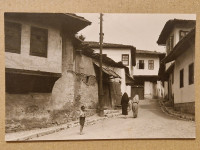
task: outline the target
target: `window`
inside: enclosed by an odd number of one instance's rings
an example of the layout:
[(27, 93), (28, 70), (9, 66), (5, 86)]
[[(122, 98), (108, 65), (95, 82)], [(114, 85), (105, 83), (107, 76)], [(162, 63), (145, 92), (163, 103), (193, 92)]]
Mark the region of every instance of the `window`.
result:
[(179, 40), (180, 40), (185, 36), (187, 35), (189, 31), (185, 31), (181, 30), (179, 32)]
[(138, 62), (137, 67), (139, 69), (144, 69), (144, 60), (139, 60), (139, 64)]
[(169, 54), (169, 52), (173, 49), (174, 45), (174, 36), (172, 34), (167, 41), (167, 47), (166, 45), (167, 49), (167, 54)]
[(170, 52), (173, 48), (174, 46), (174, 36), (172, 36), (174, 35), (170, 36), (170, 46), (169, 44), (170, 48)]
[(123, 65), (128, 66), (129, 64), (129, 55), (127, 54), (122, 54), (122, 61)]
[(166, 50), (167, 56), (169, 54), (170, 50), (170, 40), (168, 38), (166, 45)]
[(184, 69), (183, 69), (181, 70), (180, 71), (180, 88), (184, 87)]
[(148, 69), (150, 70), (154, 70), (154, 60), (148, 60)]
[(47, 49), (48, 35), (48, 31), (49, 30), (40, 28), (32, 27), (31, 28), (31, 33), (30, 48), (30, 55), (43, 57), (47, 57)]
[(16, 53), (20, 53), (21, 49), (20, 51), (21, 47), (21, 24), (8, 22), (5, 22), (5, 51), (8, 52)]
[(188, 71), (189, 75), (189, 85), (190, 85), (194, 83), (194, 63), (193, 63), (189, 65), (189, 73)]

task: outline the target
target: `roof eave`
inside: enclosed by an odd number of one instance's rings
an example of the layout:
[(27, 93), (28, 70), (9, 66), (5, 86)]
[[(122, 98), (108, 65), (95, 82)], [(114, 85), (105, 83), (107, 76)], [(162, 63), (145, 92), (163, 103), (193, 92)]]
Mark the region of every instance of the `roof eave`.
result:
[(189, 45), (188, 46), (188, 41), (194, 37), (195, 35), (195, 29), (192, 29), (183, 39), (179, 41), (172, 51), (160, 62), (165, 63), (167, 63), (172, 61), (176, 59), (179, 55), (183, 53), (183, 51), (181, 51), (181, 50), (183, 46), (185, 51)]
[(169, 30), (170, 28), (170, 31), (173, 26), (172, 25), (173, 20), (168, 20), (164, 26), (161, 32), (161, 34), (160, 34), (158, 39), (157, 42), (158, 45), (164, 45), (166, 42), (166, 35), (165, 35), (167, 30)]
[(134, 85), (134, 78), (133, 78), (127, 74), (125, 74), (126, 76), (126, 85)]
[(8, 12), (4, 14), (5, 20), (6, 18), (24, 20), (29, 20), (33, 22), (37, 22), (41, 24), (56, 25), (56, 26), (65, 28), (67, 30), (72, 33), (76, 33), (81, 30), (87, 26), (91, 24), (91, 22), (87, 20), (82, 17), (76, 15), (60, 13), (28, 13), (16, 12), (18, 13), (12, 12)]
[(168, 20), (164, 26), (161, 32), (161, 34), (160, 34), (158, 39), (157, 42), (158, 45), (164, 45), (162, 46), (166, 45), (166, 41), (168, 36), (174, 27), (179, 24), (187, 24), (189, 23), (190, 25), (195, 24), (195, 20), (187, 20), (175, 19), (171, 19), (173, 20)]
[(71, 13), (65, 13), (65, 15), (67, 15), (73, 18), (78, 19), (81, 21), (85, 22), (89, 25), (91, 25), (91, 23), (93, 23), (88, 20), (84, 18)]

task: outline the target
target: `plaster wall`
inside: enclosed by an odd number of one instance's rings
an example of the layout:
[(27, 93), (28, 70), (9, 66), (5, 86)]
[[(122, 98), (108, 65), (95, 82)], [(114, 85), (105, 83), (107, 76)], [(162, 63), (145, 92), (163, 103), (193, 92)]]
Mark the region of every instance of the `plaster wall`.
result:
[[(21, 36), (21, 52), (20, 54), (7, 52), (5, 53), (6, 63), (5, 61), (6, 68), (10, 68), (27, 70), (40, 71), (57, 73), (61, 73), (62, 71), (62, 59), (61, 61), (62, 53), (62, 37), (61, 39), (59, 28), (50, 26), (48, 25), (41, 25), (41, 24), (23, 20), (6, 20), (6, 21), (19, 23), (22, 25)], [(34, 56), (30, 55), (30, 42), (31, 26), (47, 29), (48, 29), (48, 39), (47, 54), (47, 58), (43, 57)]]
[[(108, 57), (112, 59), (116, 62), (118, 62), (122, 61), (122, 54), (128, 54), (129, 56), (129, 65), (127, 66), (129, 69), (130, 74), (133, 75), (133, 71), (132, 70), (133, 66), (131, 64), (131, 50), (126, 48), (116, 48), (118, 49), (114, 48), (103, 48), (102, 52), (103, 54), (107, 54), (107, 58)], [(95, 51), (95, 53), (99, 53), (99, 49), (94, 49)]]
[(174, 36), (173, 47), (175, 47), (175, 46), (180, 40), (179, 34), (180, 30), (187, 31), (189, 31), (193, 28), (187, 28), (183, 27), (179, 28), (181, 27), (175, 27), (171, 32), (169, 35), (168, 39), (167, 37), (167, 42), (169, 40), (170, 36), (174, 35), (172, 36)]
[[(129, 68), (130, 76), (133, 76), (133, 66), (131, 64), (131, 53), (130, 49), (124, 48), (125, 49), (121, 48), (116, 48), (118, 49), (112, 48), (104, 48), (102, 51), (103, 54), (107, 54), (107, 58), (108, 57), (112, 59), (116, 62), (118, 62), (122, 61), (122, 54), (128, 54), (129, 56), (129, 66), (126, 66)], [(131, 94), (131, 86), (127, 86), (126, 83), (125, 78), (126, 80), (125, 75), (125, 71), (124, 69), (120, 69), (120, 71), (118, 72), (121, 77), (121, 91), (122, 93), (127, 92), (127, 93), (130, 98)], [(94, 49), (95, 51), (95, 53), (99, 53), (99, 49)]]
[[(195, 54), (194, 50), (195, 48), (194, 43), (193, 45), (175, 60), (174, 78), (174, 103), (181, 103), (194, 102), (195, 100), (195, 88), (194, 84), (189, 85), (189, 65), (192, 63), (194, 63)], [(180, 88), (180, 70), (183, 69), (184, 69), (184, 87)]]
[[(142, 55), (136, 55), (136, 66), (133, 67), (134, 76), (135, 75), (153, 75), (157, 76), (158, 74), (159, 69), (160, 65), (160, 61), (158, 56), (154, 55), (150, 55), (146, 56)], [(148, 65), (148, 61), (150, 60), (154, 60), (154, 68), (153, 70), (149, 70)], [(139, 61), (140, 60), (144, 60), (144, 69), (138, 69)]]

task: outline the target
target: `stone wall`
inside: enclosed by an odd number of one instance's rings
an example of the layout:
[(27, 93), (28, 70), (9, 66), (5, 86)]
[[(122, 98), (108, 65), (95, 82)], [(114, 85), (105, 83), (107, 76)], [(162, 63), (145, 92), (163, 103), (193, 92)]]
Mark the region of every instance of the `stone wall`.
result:
[(98, 85), (95, 72), (92, 58), (90, 58), (86, 56), (78, 54), (76, 56), (76, 65), (75, 72), (76, 76), (75, 87), (75, 97), (80, 97), (79, 107), (80, 105), (84, 105), (88, 108), (92, 109), (96, 109), (98, 101)]
[(76, 83), (75, 81), (76, 87), (79, 86), (78, 88), (75, 88), (75, 101), (77, 97), (80, 97), (79, 106), (82, 105), (86, 106), (88, 108), (92, 109), (96, 109), (98, 101), (98, 85), (96, 79), (96, 77), (94, 76), (89, 76), (78, 74), (76, 76)]
[(68, 36), (62, 39), (63, 43), (62, 60), (62, 75), (55, 83), (53, 88), (52, 93), (43, 93), (11, 94), (6, 93), (6, 132), (11, 132), (30, 129), (47, 127), (68, 122), (73, 120), (77, 120), (79, 116), (80, 105), (85, 105), (87, 110), (87, 116), (93, 115), (96, 113), (96, 109), (98, 102), (98, 86), (95, 75), (94, 67), (91, 58), (84, 56), (79, 55), (75, 56), (74, 49), (72, 42), (72, 37)]
[(88, 116), (92, 115), (97, 112), (96, 111), (96, 106), (98, 102), (98, 85), (96, 79), (93, 65), (92, 60), (91, 58), (81, 55), (75, 53), (74, 50), (72, 39), (70, 36), (64, 36), (63, 39), (63, 46), (62, 69), (62, 76), (56, 82), (53, 89), (51, 102), (53, 109), (53, 121), (57, 124), (64, 123), (73, 120), (77, 120), (79, 116), (79, 112), (81, 105), (87, 106), (86, 107)]
[(24, 130), (33, 128), (46, 127), (51, 121), (49, 120), (51, 120), (50, 116), (52, 108), (50, 103), (51, 99), (51, 93), (39, 93), (19, 94), (10, 94), (6, 93), (6, 132), (16, 131), (20, 130)]
[(190, 102), (188, 103), (178, 103), (174, 104), (174, 109), (177, 111), (181, 111), (179, 112), (186, 113), (195, 114), (195, 103), (194, 102)]
[[(60, 108), (56, 108), (54, 104), (53, 102), (52, 104), (52, 94), (50, 93), (40, 93), (18, 94), (10, 94), (6, 93), (6, 132), (15, 132), (24, 130), (28, 130), (38, 128), (43, 128), (52, 126), (60, 124), (66, 123), (73, 120), (77, 120), (79, 116), (79, 109), (80, 111), (79, 105), (77, 105), (76, 101), (80, 101), (78, 97), (75, 98), (74, 102), (67, 101), (63, 101)], [(95, 115), (96, 111), (97, 110), (89, 106), (86, 112), (87, 116)], [(90, 102), (93, 107), (93, 105), (92, 101), (88, 101), (88, 107)], [(84, 103), (83, 99), (81, 102)]]

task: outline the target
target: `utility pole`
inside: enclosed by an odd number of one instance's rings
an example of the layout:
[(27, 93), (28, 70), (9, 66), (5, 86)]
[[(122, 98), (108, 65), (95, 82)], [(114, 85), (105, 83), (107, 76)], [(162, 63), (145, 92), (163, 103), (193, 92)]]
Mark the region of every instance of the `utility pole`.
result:
[(104, 14), (100, 13), (100, 36), (99, 40), (100, 44), (100, 63), (99, 61), (100, 66), (100, 70), (99, 85), (99, 103), (100, 107), (99, 112), (99, 116), (103, 117), (104, 115), (104, 108), (103, 104), (104, 106), (103, 99), (103, 84), (102, 80), (103, 82), (102, 71), (102, 52), (103, 36), (103, 15)]

